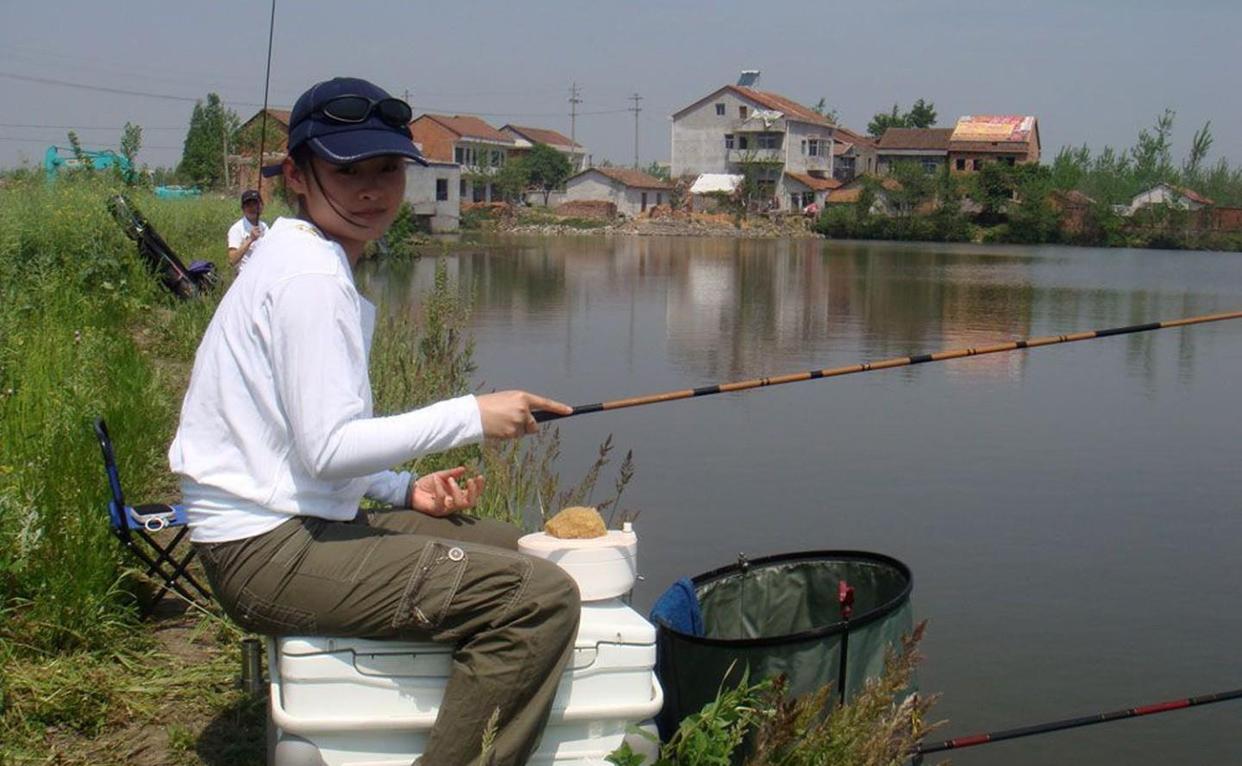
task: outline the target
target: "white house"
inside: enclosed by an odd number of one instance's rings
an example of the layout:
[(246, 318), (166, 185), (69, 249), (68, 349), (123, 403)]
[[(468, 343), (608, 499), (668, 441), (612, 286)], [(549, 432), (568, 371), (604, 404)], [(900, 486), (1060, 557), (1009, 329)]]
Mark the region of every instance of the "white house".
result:
[(1126, 210), (1126, 215), (1131, 215), (1144, 208), (1163, 205), (1178, 209), (1194, 211), (1215, 205), (1214, 201), (1203, 196), (1187, 188), (1165, 183), (1162, 183), (1135, 196)]
[(413, 162), (407, 163), (405, 201), (409, 203), (415, 216), (425, 220), (428, 229), (433, 233), (458, 231), (460, 220), (460, 192), (461, 168), (457, 163), (433, 160), (428, 160), (429, 164), (425, 167)]
[(751, 174), (758, 186), (760, 196), (775, 200), (777, 208), (799, 210), (820, 191), (793, 176), (831, 180), (833, 176), (833, 147), (835, 127), (828, 119), (811, 109), (783, 96), (754, 88), (759, 73), (754, 72), (737, 84), (719, 88), (672, 115), (672, 176), (677, 177), (710, 174)]
[(566, 180), (566, 201), (608, 201), (615, 204), (618, 212), (630, 217), (636, 216), (655, 206), (668, 202), (672, 184), (637, 170), (609, 167), (595, 167), (583, 171)]

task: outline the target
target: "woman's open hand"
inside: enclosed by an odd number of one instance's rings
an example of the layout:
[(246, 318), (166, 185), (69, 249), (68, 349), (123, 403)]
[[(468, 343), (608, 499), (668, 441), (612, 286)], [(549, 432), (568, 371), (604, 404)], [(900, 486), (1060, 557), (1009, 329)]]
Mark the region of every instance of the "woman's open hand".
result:
[(459, 481), (466, 473), (465, 467), (459, 467), (440, 471), (421, 476), (412, 484), (409, 502), (411, 508), (434, 517), (443, 517), (472, 508), (480, 498), (484, 487), (484, 477), (478, 475), (463, 482)]

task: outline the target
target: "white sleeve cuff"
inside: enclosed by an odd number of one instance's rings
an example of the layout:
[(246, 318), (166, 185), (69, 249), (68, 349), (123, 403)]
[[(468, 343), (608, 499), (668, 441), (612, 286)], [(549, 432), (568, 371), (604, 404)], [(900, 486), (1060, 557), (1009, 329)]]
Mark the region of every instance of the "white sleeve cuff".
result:
[(369, 498), (399, 508), (408, 507), (411, 483), (417, 478), (410, 472), (382, 471), (371, 476), (372, 482), (364, 494)]

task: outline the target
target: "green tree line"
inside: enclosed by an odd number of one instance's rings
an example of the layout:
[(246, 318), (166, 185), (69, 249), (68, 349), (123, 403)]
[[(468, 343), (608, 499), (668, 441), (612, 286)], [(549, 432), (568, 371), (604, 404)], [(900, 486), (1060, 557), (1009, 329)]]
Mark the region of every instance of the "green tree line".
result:
[[(1211, 164), (1207, 157), (1213, 142), (1210, 121), (1194, 133), (1188, 155), (1178, 164), (1172, 154), (1175, 113), (1166, 109), (1149, 128), (1141, 129), (1134, 146), (1119, 150), (1109, 146), (1095, 153), (1086, 146), (1062, 148), (1050, 165), (988, 163), (977, 174), (953, 175), (947, 166), (929, 174), (917, 162), (897, 163), (885, 178), (868, 178), (857, 203), (827, 206), (816, 223), (816, 229), (827, 236), (841, 238), (1082, 244), (1086, 245), (1223, 249), (1242, 249), (1242, 235), (1204, 231), (1195, 213), (1170, 206), (1157, 206), (1126, 217), (1115, 207), (1128, 205), (1136, 195), (1161, 183), (1192, 190), (1223, 206), (1242, 206), (1242, 167), (1231, 166), (1224, 157)], [(1066, 226), (1066, 205), (1074, 207), (1075, 225)]]

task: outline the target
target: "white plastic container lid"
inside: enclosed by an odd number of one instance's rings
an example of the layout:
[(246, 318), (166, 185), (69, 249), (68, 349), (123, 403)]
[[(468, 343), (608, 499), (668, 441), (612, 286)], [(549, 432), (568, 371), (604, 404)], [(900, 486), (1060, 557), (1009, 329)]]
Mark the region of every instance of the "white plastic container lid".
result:
[(566, 570), (577, 583), (583, 601), (594, 601), (618, 597), (630, 591), (636, 579), (636, 559), (637, 539), (628, 522), (623, 530), (609, 530), (605, 536), (586, 539), (560, 539), (543, 532), (529, 534), (518, 539), (519, 552), (552, 561)]

